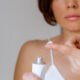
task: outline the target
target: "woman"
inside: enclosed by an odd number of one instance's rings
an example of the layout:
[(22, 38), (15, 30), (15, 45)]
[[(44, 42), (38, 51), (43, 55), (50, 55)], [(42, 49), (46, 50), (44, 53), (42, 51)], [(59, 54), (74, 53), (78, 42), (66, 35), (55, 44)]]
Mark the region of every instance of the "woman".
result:
[[(55, 25), (58, 23), (62, 28), (63, 29), (63, 33), (60, 35), (56, 37), (50, 39), (55, 43), (51, 44), (46, 44), (48, 40), (34, 40), (26, 42), (22, 47), (20, 51), (20, 52), (16, 66), (14, 80), (22, 80), (22, 75), (24, 80), (41, 80), (33, 74), (31, 72), (32, 62), (36, 60), (34, 59), (38, 56), (44, 57), (43, 58), (47, 65), (47, 69), (46, 69), (47, 71), (50, 65), (49, 49), (47, 48), (53, 48), (54, 54), (54, 61), (57, 68), (60, 72), (62, 76), (63, 76), (65, 80), (80, 80), (80, 0), (38, 0), (39, 8), (43, 15), (47, 23), (54, 26)], [(23, 75), (24, 73), (24, 77)]]

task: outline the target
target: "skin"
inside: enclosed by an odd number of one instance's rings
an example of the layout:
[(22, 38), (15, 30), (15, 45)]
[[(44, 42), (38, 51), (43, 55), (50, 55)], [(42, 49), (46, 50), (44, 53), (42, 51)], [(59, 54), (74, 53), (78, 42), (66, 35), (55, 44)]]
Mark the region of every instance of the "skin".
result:
[[(51, 5), (52, 11), (53, 11), (58, 24), (62, 27), (63, 31), (64, 32), (60, 35), (56, 37), (50, 39), (55, 43), (51, 44), (45, 44), (49, 41), (47, 40), (35, 40), (29, 41), (23, 44), (23, 45), (20, 50), (18, 58), (15, 69), (14, 76), (14, 80), (41, 80), (34, 75), (35, 74), (29, 73), (32, 69), (31, 70), (32, 66), (32, 62), (34, 62), (37, 56), (39, 56), (43, 57), (43, 58), (47, 65), (46, 71), (47, 71), (50, 65), (50, 61), (49, 48), (53, 48), (54, 54), (54, 62), (56, 66), (64, 78), (66, 80), (80, 80), (80, 56), (79, 58), (80, 54), (80, 18), (77, 20), (73, 21), (69, 21), (64, 18), (66, 16), (73, 13), (80, 14), (80, 0), (54, 0)], [(26, 77), (25, 79), (23, 78)], [(26, 74), (28, 75), (25, 75)]]
[(54, 15), (56, 19), (58, 24), (62, 27), (63, 31), (64, 42), (65, 40), (66, 42), (69, 38), (74, 37), (80, 37), (80, 19), (73, 21), (69, 21), (64, 18), (65, 17), (68, 15), (73, 13), (74, 14), (79, 14), (80, 16), (80, 10), (79, 12), (80, 8), (80, 0), (54, 0), (51, 5), (52, 9), (52, 10), (54, 13)]

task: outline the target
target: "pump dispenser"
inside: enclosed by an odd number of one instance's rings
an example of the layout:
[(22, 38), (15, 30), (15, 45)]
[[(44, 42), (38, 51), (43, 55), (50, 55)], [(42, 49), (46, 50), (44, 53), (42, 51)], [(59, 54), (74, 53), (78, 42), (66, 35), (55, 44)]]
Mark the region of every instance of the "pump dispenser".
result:
[(32, 73), (33, 73), (42, 80), (44, 80), (45, 76), (46, 69), (46, 65), (43, 61), (42, 57), (37, 57), (36, 62), (32, 63)]

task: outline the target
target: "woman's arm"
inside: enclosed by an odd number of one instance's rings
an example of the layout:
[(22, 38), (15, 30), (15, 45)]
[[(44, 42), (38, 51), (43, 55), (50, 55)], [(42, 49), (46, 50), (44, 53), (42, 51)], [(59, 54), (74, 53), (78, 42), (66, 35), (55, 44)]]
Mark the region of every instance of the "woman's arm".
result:
[(36, 51), (37, 49), (37, 45), (39, 41), (37, 40), (32, 40), (34, 41), (29, 41), (22, 46), (19, 53), (18, 60), (17, 60), (14, 74), (14, 80), (22, 80), (22, 78), (23, 74), (27, 72), (31, 72), (32, 70), (32, 62), (36, 61), (35, 60), (36, 55), (37, 55)]

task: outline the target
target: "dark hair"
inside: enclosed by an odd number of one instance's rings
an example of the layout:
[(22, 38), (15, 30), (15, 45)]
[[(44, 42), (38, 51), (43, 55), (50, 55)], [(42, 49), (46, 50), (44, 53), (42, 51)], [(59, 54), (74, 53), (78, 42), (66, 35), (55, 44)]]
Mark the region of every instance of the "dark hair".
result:
[(44, 18), (48, 24), (55, 26), (57, 23), (56, 18), (55, 20), (54, 14), (51, 8), (51, 4), (53, 0), (38, 0), (38, 5), (39, 9), (43, 15), (44, 17)]

